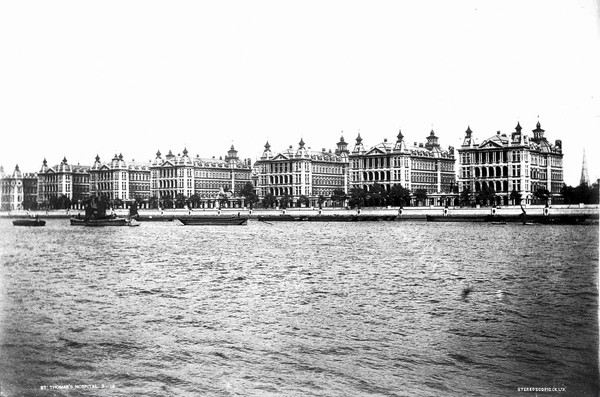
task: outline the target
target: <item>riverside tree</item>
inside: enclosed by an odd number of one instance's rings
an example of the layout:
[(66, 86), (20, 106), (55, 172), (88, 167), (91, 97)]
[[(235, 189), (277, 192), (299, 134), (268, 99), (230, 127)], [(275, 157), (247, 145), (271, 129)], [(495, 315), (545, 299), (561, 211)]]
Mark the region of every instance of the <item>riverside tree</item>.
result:
[(599, 204), (599, 184), (600, 183), (596, 182), (590, 186), (584, 183), (576, 187), (574, 187), (564, 184), (561, 190), (561, 194), (566, 205), (567, 204), (577, 204), (581, 203), (586, 204)]
[(298, 204), (299, 206), (304, 205), (305, 207), (309, 207), (310, 205), (310, 201), (309, 197), (305, 195), (301, 195), (298, 199)]
[(424, 205), (426, 205), (426, 201), (428, 196), (427, 191), (424, 189), (417, 189), (414, 194), (416, 200)]
[(349, 205), (353, 207), (356, 206), (360, 207), (365, 205), (365, 202), (367, 198), (367, 194), (365, 190), (361, 188), (357, 187), (355, 187), (350, 190), (350, 196)]
[(264, 208), (270, 208), (274, 206), (276, 204), (277, 200), (273, 193), (267, 193), (263, 199), (262, 202)]
[(510, 199), (514, 201), (512, 202), (516, 205), (518, 205), (521, 203), (522, 195), (515, 189), (513, 189), (510, 194)]
[(331, 199), (334, 204), (338, 204), (343, 207), (345, 201), (348, 199), (348, 195), (345, 193), (344, 189), (339, 188), (335, 188), (331, 196)]
[(175, 198), (175, 204), (176, 208), (183, 208), (186, 204), (188, 200), (186, 196), (181, 193), (178, 193)]
[(470, 207), (472, 204), (472, 193), (470, 188), (469, 187), (465, 187), (460, 194), (460, 205), (463, 206)]
[(393, 205), (397, 205), (401, 206), (407, 205), (410, 201), (410, 191), (401, 185), (399, 184), (394, 184), (390, 190), (389, 197)]
[(534, 197), (538, 198), (540, 201), (546, 205), (548, 204), (549, 196), (550, 198), (550, 193), (547, 188), (538, 188), (534, 193)]
[(369, 198), (371, 203), (377, 206), (386, 205), (388, 200), (389, 195), (387, 191), (383, 185), (376, 182), (372, 185), (367, 197)]
[(256, 204), (259, 200), (259, 198), (255, 191), (255, 188), (252, 182), (246, 182), (246, 183), (240, 190), (238, 194), (240, 196), (244, 197), (246, 202), (249, 206), (252, 209), (255, 203)]

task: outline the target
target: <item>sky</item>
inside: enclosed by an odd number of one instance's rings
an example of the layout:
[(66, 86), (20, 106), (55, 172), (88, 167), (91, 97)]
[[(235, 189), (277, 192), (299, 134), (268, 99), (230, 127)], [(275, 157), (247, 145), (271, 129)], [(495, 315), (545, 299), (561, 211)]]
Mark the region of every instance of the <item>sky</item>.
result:
[(273, 151), (281, 151), (303, 139), (308, 147), (333, 149), (342, 134), (352, 148), (359, 130), (366, 147), (395, 138), (400, 128), (408, 143), (423, 142), (433, 128), (442, 146), (460, 146), (468, 125), (480, 142), (498, 132), (511, 133), (518, 121), (529, 134), (539, 119), (549, 141), (563, 140), (565, 183), (579, 184), (584, 147), (591, 179), (600, 177), (599, 143), (600, 125), (600, 12), (596, 1), (351, 1), (183, 1), (173, 2), (143, 1), (6, 1), (0, 4), (0, 164), (10, 173), (17, 163), (22, 171), (38, 172), (45, 157), (52, 166), (66, 157), (71, 164), (92, 164), (97, 153), (104, 162), (121, 152), (126, 160), (150, 161), (157, 151), (179, 153), (185, 149), (202, 157), (224, 156), (233, 143), (242, 158), (259, 158), (268, 139)]

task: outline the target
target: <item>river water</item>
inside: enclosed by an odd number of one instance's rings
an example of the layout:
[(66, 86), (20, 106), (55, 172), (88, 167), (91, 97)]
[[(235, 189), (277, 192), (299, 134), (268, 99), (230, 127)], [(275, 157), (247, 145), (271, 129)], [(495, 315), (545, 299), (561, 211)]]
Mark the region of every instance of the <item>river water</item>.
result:
[(519, 388), (555, 388), (565, 391), (536, 394), (540, 395), (598, 396), (598, 226), (540, 226), (410, 222), (312, 223), (263, 223), (252, 220), (244, 227), (181, 226), (176, 223), (145, 223), (138, 227), (89, 228), (68, 226), (68, 220), (49, 220), (44, 228), (13, 227), (9, 220), (0, 220), (0, 379), (2, 396), (501, 396), (536, 396)]

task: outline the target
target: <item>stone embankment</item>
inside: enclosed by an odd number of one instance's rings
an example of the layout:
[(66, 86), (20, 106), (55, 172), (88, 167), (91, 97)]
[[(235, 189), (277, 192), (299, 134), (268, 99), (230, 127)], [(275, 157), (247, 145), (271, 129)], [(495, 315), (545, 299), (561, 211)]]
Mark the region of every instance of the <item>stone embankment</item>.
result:
[[(195, 217), (221, 215), (226, 216), (250, 216), (250, 218), (256, 218), (260, 216), (275, 216), (279, 214), (307, 217), (313, 217), (321, 215), (336, 216), (356, 216), (360, 211), (360, 215), (387, 216), (398, 216), (402, 219), (411, 220), (426, 220), (427, 215), (440, 216), (484, 217), (490, 215), (509, 217), (515, 217), (520, 215), (522, 211), (520, 206), (503, 206), (495, 208), (487, 207), (476, 208), (454, 207), (405, 207), (401, 209), (397, 207), (349, 209), (343, 208), (302, 208), (272, 209), (228, 208), (220, 209), (200, 209), (138, 210), (141, 220), (165, 221), (181, 217)], [(553, 205), (547, 208), (542, 205), (523, 206), (528, 216), (588, 216), (593, 219), (598, 219), (599, 205), (582, 205)], [(41, 218), (67, 218), (78, 215), (83, 216), (84, 210), (41, 210), (39, 211), (20, 211), (0, 212), (0, 217), (17, 218), (37, 215)], [(113, 212), (119, 216), (128, 216), (128, 209), (118, 209)]]

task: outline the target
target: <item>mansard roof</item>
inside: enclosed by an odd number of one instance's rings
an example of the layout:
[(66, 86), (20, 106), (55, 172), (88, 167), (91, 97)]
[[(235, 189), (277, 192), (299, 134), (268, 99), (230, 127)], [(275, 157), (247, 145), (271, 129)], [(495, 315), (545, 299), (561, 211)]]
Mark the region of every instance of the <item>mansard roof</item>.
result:
[(311, 149), (306, 147), (302, 138), (297, 149), (294, 149), (292, 145), (280, 152), (276, 153), (269, 157), (265, 157), (264, 154), (259, 161), (280, 161), (300, 159), (309, 159), (315, 161), (342, 162), (347, 161), (343, 157), (335, 153), (330, 150), (328, 151), (324, 149), (320, 151)]
[(365, 154), (367, 155), (380, 154), (385, 154), (391, 152), (393, 149), (394, 145), (386, 140), (385, 141), (378, 144), (372, 147), (368, 150), (367, 150)]
[(145, 169), (149, 169), (150, 162), (136, 162), (133, 160), (129, 162), (125, 161), (123, 154), (115, 154), (111, 160), (106, 162), (102, 162), (100, 156), (96, 154), (95, 161), (92, 166), (75, 166), (78, 167), (87, 167), (87, 170), (96, 171), (125, 170), (138, 169), (142, 170)]
[(522, 129), (519, 122), (515, 128), (516, 132), (511, 133), (511, 139), (506, 134), (498, 132), (494, 135), (484, 140), (479, 144), (475, 144), (471, 145), (463, 144), (463, 150), (470, 148), (473, 149), (490, 149), (507, 147), (511, 146), (520, 147), (525, 147), (531, 150), (538, 151), (544, 153), (562, 153), (562, 148), (559, 140), (556, 144), (550, 143), (543, 135), (544, 130), (542, 130), (539, 121), (536, 125), (536, 129), (532, 131), (537, 135), (533, 138), (521, 133)]
[(508, 137), (504, 134), (497, 134), (483, 141), (479, 146), (481, 148), (487, 147), (492, 148), (502, 147), (508, 145), (509, 141)]
[[(400, 132), (397, 137), (399, 140), (394, 143), (390, 142), (386, 139), (382, 142), (374, 146), (363, 152), (355, 150), (352, 154), (351, 157), (362, 156), (369, 156), (386, 155), (392, 153), (404, 153), (416, 156), (427, 157), (443, 157), (454, 158), (453, 148), (449, 148), (448, 150), (441, 148), (438, 144), (427, 147), (424, 143), (419, 144), (416, 142), (412, 145), (407, 145), (404, 137)], [(430, 133), (430, 137), (436, 137)]]

